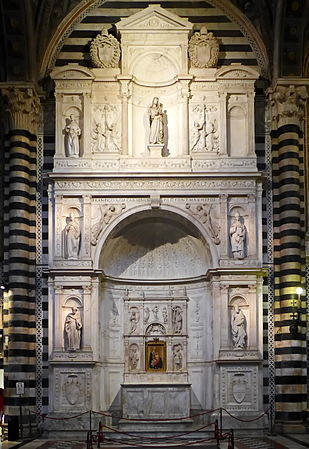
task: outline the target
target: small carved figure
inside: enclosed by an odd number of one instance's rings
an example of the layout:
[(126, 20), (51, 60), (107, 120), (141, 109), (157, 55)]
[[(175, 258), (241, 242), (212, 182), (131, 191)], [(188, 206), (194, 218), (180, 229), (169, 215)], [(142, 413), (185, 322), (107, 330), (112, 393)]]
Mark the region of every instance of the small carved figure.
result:
[(247, 335), (246, 330), (246, 319), (244, 314), (242, 310), (240, 309), (238, 304), (237, 303), (232, 314), (231, 320), (232, 338), (234, 343), (234, 347), (237, 348), (245, 348), (246, 344), (246, 339)]
[(177, 344), (173, 346), (173, 358), (174, 370), (177, 371), (182, 369), (183, 363), (182, 364), (183, 359), (182, 346), (181, 344)]
[(150, 127), (149, 142), (151, 144), (164, 144), (164, 137), (163, 114), (163, 105), (159, 101), (159, 97), (154, 97), (151, 105), (148, 111), (150, 123)]
[(98, 220), (92, 227), (91, 233), (92, 235), (91, 239), (91, 243), (92, 245), (96, 245), (100, 234), (104, 227), (105, 226), (111, 221), (113, 217), (115, 217), (121, 213), (123, 209), (125, 209), (126, 205), (124, 204), (117, 204), (113, 205), (105, 204), (104, 205), (100, 205), (100, 216)]
[(216, 119), (212, 120), (208, 119), (210, 120), (206, 120), (205, 129), (205, 138), (206, 150), (212, 152), (218, 151), (219, 144), (218, 139), (217, 128), (217, 124)]
[(204, 123), (200, 123), (196, 121), (194, 121), (193, 127), (191, 135), (191, 143), (192, 141), (191, 150), (193, 152), (200, 152), (204, 151), (205, 147), (205, 140)]
[(212, 213), (213, 209), (211, 203), (210, 205), (206, 204), (200, 204), (192, 205), (187, 202), (186, 207), (195, 216), (196, 216), (199, 221), (204, 224), (205, 227), (211, 238), (215, 244), (220, 244), (220, 229), (219, 225), (215, 223), (217, 221), (212, 219)]
[(174, 333), (181, 333), (183, 325), (182, 309), (178, 306), (176, 306), (172, 308), (172, 319), (173, 329)]
[(135, 307), (131, 307), (129, 311), (130, 317), (130, 332), (131, 334), (135, 332), (137, 329), (137, 325), (139, 321), (139, 313), (137, 308)]
[(153, 314), (153, 318), (156, 322), (158, 319), (158, 315), (159, 309), (157, 305), (155, 305), (152, 310)]
[(147, 324), (149, 320), (150, 316), (150, 311), (149, 307), (146, 307), (144, 310), (144, 323)]
[(138, 368), (139, 362), (139, 350), (138, 345), (134, 343), (135, 344), (131, 344), (129, 350), (129, 365), (131, 370), (135, 370)]
[(79, 157), (80, 148), (79, 147), (79, 137), (81, 134), (81, 130), (78, 124), (73, 115), (70, 115), (70, 122), (66, 127), (65, 129), (66, 133), (66, 143), (67, 155), (70, 157)]
[(98, 151), (99, 152), (104, 152), (106, 147), (106, 135), (105, 130), (101, 123), (96, 123), (95, 128), (92, 134), (92, 138), (94, 141), (94, 150)]
[(70, 260), (77, 260), (80, 247), (80, 237), (81, 235), (79, 223), (77, 221), (77, 217), (71, 212), (69, 216), (66, 220), (67, 223), (63, 231), (64, 235), (64, 257)]
[(82, 324), (80, 315), (79, 311), (77, 307), (72, 307), (70, 313), (66, 316), (64, 326), (64, 347), (66, 351), (75, 351), (80, 349), (81, 343), (81, 332)]
[(164, 321), (165, 325), (168, 321), (168, 312), (166, 306), (164, 306), (162, 310), (163, 323)]
[(246, 226), (242, 223), (241, 218), (239, 212), (235, 212), (234, 218), (232, 224), (230, 228), (230, 232), (231, 248), (234, 259), (243, 259), (245, 256), (245, 243), (247, 232)]

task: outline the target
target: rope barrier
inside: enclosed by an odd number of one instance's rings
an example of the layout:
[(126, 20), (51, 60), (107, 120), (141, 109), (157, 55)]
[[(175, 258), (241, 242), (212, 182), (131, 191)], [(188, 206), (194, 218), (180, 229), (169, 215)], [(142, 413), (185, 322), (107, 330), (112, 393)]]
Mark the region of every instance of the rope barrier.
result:
[(98, 414), (103, 416), (110, 417), (115, 419), (131, 421), (139, 421), (144, 422), (142, 421), (153, 422), (160, 422), (179, 421), (184, 420), (191, 419), (213, 413), (221, 409), (218, 408), (216, 409), (215, 409), (203, 412), (193, 415), (189, 415), (185, 417), (160, 419), (144, 418), (128, 418), (121, 416), (113, 415), (109, 413), (104, 412), (92, 411), (93, 414)]
[(209, 423), (208, 425), (202, 426), (198, 428), (181, 434), (175, 435), (173, 435), (169, 437), (154, 437), (138, 435), (135, 435), (131, 433), (123, 431), (121, 431), (117, 429), (103, 424), (102, 427), (103, 427), (116, 433), (126, 435), (134, 439), (156, 440), (171, 440), (184, 436), (186, 436), (192, 433), (200, 431), (215, 424), (216, 423)]
[(226, 409), (222, 408), (228, 415), (237, 420), (241, 422), (251, 422), (256, 421), (260, 419), (264, 416), (269, 412), (270, 408), (265, 411), (262, 415), (260, 415), (257, 417), (250, 419), (247, 420), (239, 418), (233, 415), (228, 411)]

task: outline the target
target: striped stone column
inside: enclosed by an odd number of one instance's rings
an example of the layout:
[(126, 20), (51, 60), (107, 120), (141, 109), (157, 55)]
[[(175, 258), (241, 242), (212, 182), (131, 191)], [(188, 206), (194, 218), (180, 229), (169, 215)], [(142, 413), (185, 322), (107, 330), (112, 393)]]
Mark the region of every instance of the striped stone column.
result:
[(10, 416), (19, 415), (19, 398), (16, 393), (16, 382), (24, 382), (25, 390), (22, 400), (24, 406), (35, 406), (36, 374), (36, 289), (35, 285), (36, 265), (36, 133), (40, 110), (40, 102), (32, 87), (21, 87), (9, 86), (2, 89), (2, 93), (6, 100), (7, 109), (9, 116), (8, 150), (5, 176), (6, 180), (4, 204), (4, 233), (5, 237), (4, 260), (4, 273), (9, 290), (4, 295), (4, 358), (5, 398), (6, 414)]
[[(277, 424), (288, 430), (292, 426), (301, 425), (303, 413), (307, 406), (306, 401), (307, 388), (306, 373), (306, 309), (305, 296), (299, 296), (296, 292), (296, 288), (302, 286), (305, 290), (305, 247), (304, 179), (303, 174), (304, 166), (302, 121), (307, 94), (305, 86), (279, 85), (269, 94), (272, 107), (272, 130), (271, 134), (272, 144), (273, 203), (274, 281), (275, 359), (276, 381), (275, 414)], [(298, 310), (302, 313), (293, 315)]]

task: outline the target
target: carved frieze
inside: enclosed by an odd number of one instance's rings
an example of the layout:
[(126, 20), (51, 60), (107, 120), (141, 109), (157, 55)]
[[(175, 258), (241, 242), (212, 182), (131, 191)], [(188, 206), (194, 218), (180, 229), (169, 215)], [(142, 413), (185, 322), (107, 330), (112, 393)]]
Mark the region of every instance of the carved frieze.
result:
[(103, 28), (102, 32), (96, 36), (96, 37), (91, 43), (90, 50), (91, 60), (94, 66), (100, 68), (114, 68), (118, 67), (121, 52), (119, 43), (115, 37), (109, 34), (107, 29)]
[(217, 65), (219, 54), (219, 45), (217, 39), (213, 35), (213, 33), (207, 31), (206, 27), (202, 27), (200, 31), (195, 33), (191, 38), (189, 42), (189, 55), (191, 62), (191, 67), (204, 68), (216, 67)]

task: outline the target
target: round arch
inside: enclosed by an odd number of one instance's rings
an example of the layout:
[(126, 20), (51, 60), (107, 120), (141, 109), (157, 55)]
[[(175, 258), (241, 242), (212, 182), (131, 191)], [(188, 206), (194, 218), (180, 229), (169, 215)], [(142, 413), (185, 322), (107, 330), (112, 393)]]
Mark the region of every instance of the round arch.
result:
[(104, 249), (112, 237), (121, 235), (121, 233), (128, 225), (137, 224), (148, 219), (167, 220), (175, 224), (175, 229), (177, 228), (177, 224), (186, 232), (192, 234), (196, 239), (200, 239), (202, 245), (204, 245), (204, 251), (208, 251), (209, 261), (209, 267), (213, 268), (218, 266), (218, 251), (216, 246), (207, 232), (205, 228), (196, 218), (177, 206), (163, 205), (158, 209), (152, 209), (150, 205), (144, 206), (137, 206), (123, 213), (118, 217), (104, 229), (97, 244), (93, 258), (93, 265), (94, 269), (100, 269), (101, 260)]
[[(75, 25), (84, 18), (94, 9), (103, 4), (102, 0), (88, 0), (78, 5), (62, 20), (50, 41), (43, 55), (40, 66), (40, 77), (43, 78), (47, 76), (54, 67), (57, 56), (61, 49), (65, 40), (73, 30)], [(228, 0), (208, 0), (209, 4), (220, 9), (224, 15), (238, 26), (240, 30), (247, 39), (256, 57), (261, 74), (268, 79), (269, 76), (269, 69), (270, 65), (266, 47), (259, 34), (249, 19), (234, 5)], [(117, 3), (115, 3), (115, 11), (117, 8)]]

